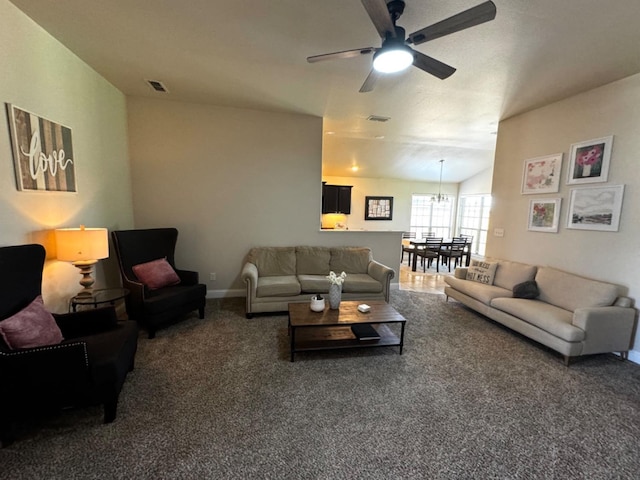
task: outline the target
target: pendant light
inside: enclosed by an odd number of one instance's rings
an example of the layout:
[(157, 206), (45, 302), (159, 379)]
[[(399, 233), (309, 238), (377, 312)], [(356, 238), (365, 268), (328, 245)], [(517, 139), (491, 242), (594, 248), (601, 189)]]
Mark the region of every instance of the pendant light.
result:
[(438, 192), (437, 196), (432, 194), (431, 201), (433, 203), (449, 202), (447, 195), (441, 193), (442, 181), (443, 164), (445, 160), (441, 158), (440, 163), (440, 176)]

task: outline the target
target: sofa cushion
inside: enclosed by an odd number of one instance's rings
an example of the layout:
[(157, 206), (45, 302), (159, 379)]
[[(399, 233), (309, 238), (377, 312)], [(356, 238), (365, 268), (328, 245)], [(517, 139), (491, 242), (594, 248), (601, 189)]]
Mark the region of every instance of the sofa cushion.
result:
[(275, 276), (259, 277), (257, 287), (257, 297), (286, 296), (299, 295), (301, 292), (301, 288), (296, 276), (294, 275), (283, 275), (281, 276)]
[(539, 300), (512, 298), (496, 298), (491, 301), (491, 307), (492, 307), (514, 316), (551, 334), (568, 342), (578, 342), (584, 340), (585, 336), (585, 332), (572, 324), (573, 314), (569, 311)]
[(539, 300), (563, 308), (572, 312), (578, 308), (609, 306), (613, 304), (618, 295), (618, 287), (612, 284), (589, 279), (548, 267), (540, 267), (535, 278), (540, 293)]
[(503, 260), (499, 260), (495, 275), (493, 285), (510, 290), (516, 285), (526, 281), (534, 280), (536, 274), (537, 268), (536, 266), (515, 262)]
[(492, 299), (499, 297), (512, 297), (512, 291), (493, 285), (487, 285), (472, 281), (449, 276), (444, 277), (445, 282), (455, 289), (487, 305), (489, 305)]
[(181, 305), (192, 304), (201, 301), (206, 295), (206, 286), (202, 284), (189, 285), (179, 284), (180, 285), (170, 286), (157, 290), (150, 290), (147, 294), (144, 303), (145, 312), (152, 315), (157, 314), (162, 314), (173, 309), (177, 305)]
[(330, 270), (338, 274), (344, 271), (348, 274), (366, 274), (368, 271), (368, 266), (373, 257), (370, 249), (366, 247), (333, 247), (331, 251)]
[(343, 292), (348, 293), (378, 293), (383, 291), (383, 287), (381, 283), (367, 274), (348, 274), (343, 283)]
[(307, 293), (328, 293), (330, 284), (328, 278), (327, 280), (326, 275), (303, 275), (299, 274), (297, 277), (301, 287), (301, 291)]
[(489, 285), (493, 284), (495, 274), (498, 263), (474, 259), (470, 261), (470, 265), (467, 270), (466, 279), (472, 281)]
[(259, 277), (290, 275), (296, 275), (296, 258), (295, 247), (262, 247), (250, 249), (248, 261), (255, 264), (258, 270)]
[(320, 247), (298, 246), (296, 249), (296, 273), (299, 275), (328, 275), (330, 270), (331, 250), (327, 247)]

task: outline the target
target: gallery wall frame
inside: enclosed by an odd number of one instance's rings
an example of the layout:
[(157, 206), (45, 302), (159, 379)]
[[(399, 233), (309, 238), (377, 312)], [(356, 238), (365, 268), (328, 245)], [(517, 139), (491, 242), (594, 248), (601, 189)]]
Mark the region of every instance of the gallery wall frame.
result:
[(6, 107), (10, 131), (17, 190), (22, 191), (77, 192), (75, 166), (72, 142), (72, 133), (70, 128), (52, 121), (11, 104), (7, 103)]
[(608, 181), (608, 174), (614, 135), (611, 136), (603, 137), (572, 144), (570, 148), (569, 164), (567, 180), (567, 184), (580, 184), (604, 182)]
[(558, 230), (562, 198), (541, 198), (539, 199), (531, 199), (529, 203), (528, 220), (528, 231), (555, 233), (559, 231)]
[(563, 153), (554, 154), (525, 160), (523, 168), (522, 189), (521, 194), (538, 194), (555, 193), (559, 191), (560, 185), (560, 180), (563, 157)]
[(392, 220), (393, 208), (393, 197), (389, 196), (365, 196), (365, 213), (364, 220)]
[(604, 185), (602, 186), (577, 188), (571, 189), (567, 217), (567, 228), (582, 230), (613, 231), (618, 231), (619, 227), (625, 185)]

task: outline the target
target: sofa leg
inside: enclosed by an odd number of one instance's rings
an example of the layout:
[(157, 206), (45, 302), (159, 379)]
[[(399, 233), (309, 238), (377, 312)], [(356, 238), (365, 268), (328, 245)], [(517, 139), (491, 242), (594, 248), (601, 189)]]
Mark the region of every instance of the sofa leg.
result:
[(246, 313), (246, 317), (247, 319), (251, 319), (253, 318), (253, 314), (251, 313)]
[(204, 319), (205, 309), (205, 307), (203, 306), (198, 309), (199, 313), (199, 319)]
[(567, 355), (564, 355), (564, 362), (565, 366), (570, 367), (571, 357)]
[(619, 352), (619, 359), (620, 361), (624, 361), (628, 360), (628, 356), (629, 352), (627, 351), (623, 351), (625, 352)]
[(104, 407), (104, 423), (106, 424), (111, 423), (115, 420), (117, 412), (117, 408), (118, 398), (116, 397), (115, 399), (109, 400), (105, 402)]
[(148, 339), (154, 339), (156, 335), (156, 330), (154, 329), (149, 329), (148, 332)]

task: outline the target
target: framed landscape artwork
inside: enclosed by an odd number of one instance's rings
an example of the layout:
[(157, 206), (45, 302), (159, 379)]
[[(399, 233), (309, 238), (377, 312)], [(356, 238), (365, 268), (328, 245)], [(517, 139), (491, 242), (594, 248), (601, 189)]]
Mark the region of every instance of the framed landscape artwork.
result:
[(528, 225), (528, 231), (547, 232), (558, 232), (559, 217), (561, 205), (561, 198), (548, 198), (546, 199), (539, 199), (531, 200), (529, 204)]
[(613, 136), (600, 138), (586, 141), (571, 145), (567, 184), (579, 184), (603, 182), (607, 182), (613, 140)]
[(561, 169), (563, 156), (562, 152), (557, 154), (525, 160), (523, 169), (522, 194), (530, 194), (555, 193), (559, 191)]
[(612, 185), (610, 186), (576, 188), (571, 190), (568, 214), (568, 222), (567, 227), (573, 229), (607, 231), (618, 231), (624, 191), (624, 185)]
[(393, 204), (393, 197), (383, 196), (385, 197), (377, 196), (365, 196), (365, 220), (392, 220)]
[(17, 188), (20, 191), (45, 191), (76, 192), (76, 178), (73, 153), (71, 129), (9, 104), (6, 104), (10, 128)]

